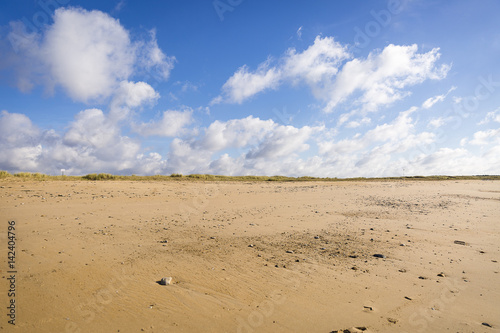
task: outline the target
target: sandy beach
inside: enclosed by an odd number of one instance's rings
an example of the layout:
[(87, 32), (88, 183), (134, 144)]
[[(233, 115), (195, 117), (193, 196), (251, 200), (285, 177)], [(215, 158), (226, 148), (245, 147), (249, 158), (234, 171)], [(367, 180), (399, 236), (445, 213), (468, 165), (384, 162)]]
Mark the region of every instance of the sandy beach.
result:
[[(0, 331), (9, 332), (385, 332), (500, 332), (500, 181), (469, 180), (449, 181), (227, 182), (177, 181), (160, 182), (102, 181), (26, 181), (5, 179), (0, 181), (1, 291), (2, 318)], [(8, 297), (9, 279), (7, 240), (9, 221), (15, 221), (15, 297)], [(15, 298), (15, 326), (8, 323), (9, 302)], [(161, 278), (171, 278), (170, 284), (160, 285)]]

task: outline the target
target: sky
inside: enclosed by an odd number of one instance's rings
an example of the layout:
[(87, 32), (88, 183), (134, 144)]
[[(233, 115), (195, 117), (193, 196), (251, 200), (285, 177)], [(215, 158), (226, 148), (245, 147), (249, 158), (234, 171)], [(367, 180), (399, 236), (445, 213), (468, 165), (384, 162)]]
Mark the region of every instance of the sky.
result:
[(498, 24), (499, 2), (494, 0), (472, 1), (417, 0), (361, 1), (271, 1), (255, 0), (173, 1), (20, 0), (0, 2), (0, 170), (51, 174), (82, 175), (101, 172), (124, 175), (195, 174), (339, 177), (362, 177), (500, 174), (500, 29)]

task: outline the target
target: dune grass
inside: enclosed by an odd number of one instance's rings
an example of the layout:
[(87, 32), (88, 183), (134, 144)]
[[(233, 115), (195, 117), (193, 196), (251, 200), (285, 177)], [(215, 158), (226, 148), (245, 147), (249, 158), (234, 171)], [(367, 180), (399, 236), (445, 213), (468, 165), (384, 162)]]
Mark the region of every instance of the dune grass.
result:
[(418, 180), (427, 181), (450, 180), (500, 180), (500, 175), (451, 176), (440, 175), (432, 176), (419, 176), (364, 178), (366, 177), (346, 178), (323, 178), (306, 176), (300, 177), (276, 176), (229, 176), (205, 174), (198, 174), (184, 175), (180, 174), (141, 176), (133, 175), (114, 175), (106, 173), (95, 173), (82, 176), (70, 176), (62, 175), (56, 176), (37, 173), (22, 172), (13, 174), (0, 170), (0, 179), (11, 179), (43, 181), (61, 180), (66, 181), (76, 181), (80, 180), (97, 181), (231, 181), (260, 182), (264, 181), (283, 182), (298, 181), (302, 182), (306, 181), (380, 181), (403, 180)]

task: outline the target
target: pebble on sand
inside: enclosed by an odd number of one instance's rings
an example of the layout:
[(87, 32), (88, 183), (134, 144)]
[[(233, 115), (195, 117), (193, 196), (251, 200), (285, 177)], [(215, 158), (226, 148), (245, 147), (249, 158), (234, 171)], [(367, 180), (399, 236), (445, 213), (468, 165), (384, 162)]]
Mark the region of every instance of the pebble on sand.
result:
[(384, 258), (385, 260), (386, 256), (382, 254), (374, 254), (373, 257), (380, 258)]
[(161, 285), (170, 285), (172, 281), (172, 277), (165, 277), (161, 279), (159, 283)]

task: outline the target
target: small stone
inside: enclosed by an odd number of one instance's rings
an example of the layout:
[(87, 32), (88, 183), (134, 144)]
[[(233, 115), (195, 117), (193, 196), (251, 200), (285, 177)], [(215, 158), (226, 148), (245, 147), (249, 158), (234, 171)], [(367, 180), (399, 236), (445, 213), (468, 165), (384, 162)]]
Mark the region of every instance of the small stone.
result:
[(295, 253), (291, 250), (287, 250), (286, 253), (292, 254)]
[(358, 255), (349, 255), (350, 258), (358, 258)]
[(314, 236), (314, 239), (319, 239), (321, 237), (317, 236)]
[(424, 280), (428, 278), (421, 276), (420, 276), (417, 278)]
[(407, 271), (407, 270), (403, 268), (398, 270), (398, 271), (402, 273), (406, 273)]
[(387, 257), (385, 255), (381, 254), (374, 254), (373, 256), (377, 258), (381, 258), (385, 259)]
[(464, 241), (456, 240), (455, 239), (454, 244), (462, 245), (466, 245), (466, 242)]
[(406, 246), (406, 244), (402, 243), (401, 242), (400, 246)]
[(412, 300), (410, 297), (406, 296), (404, 298), (408, 300)]
[(249, 244), (249, 245), (247, 246), (251, 248), (255, 246), (253, 244)]
[(437, 274), (438, 277), (445, 277), (445, 275), (442, 271), (441, 273)]
[(172, 277), (165, 277), (161, 279), (159, 283), (161, 285), (170, 285), (172, 281)]

